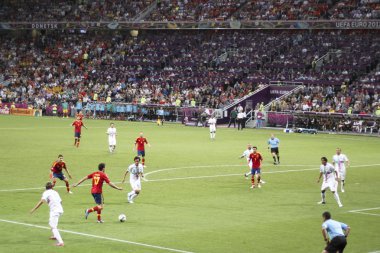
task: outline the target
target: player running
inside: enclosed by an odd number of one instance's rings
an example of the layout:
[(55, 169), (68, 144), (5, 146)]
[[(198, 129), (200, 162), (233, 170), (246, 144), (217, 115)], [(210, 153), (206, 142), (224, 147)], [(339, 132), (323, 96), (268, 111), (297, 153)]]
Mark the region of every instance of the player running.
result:
[(323, 176), (323, 182), (321, 188), (321, 192), (322, 200), (317, 204), (324, 204), (326, 203), (325, 198), (325, 192), (328, 187), (332, 193), (333, 193), (334, 197), (337, 202), (339, 207), (343, 207), (342, 203), (341, 202), (337, 191), (338, 181), (338, 174), (333, 165), (327, 162), (328, 161), (326, 157), (322, 157), (321, 159), (320, 172), (319, 177), (317, 181), (317, 183), (319, 183), (322, 176)]
[(77, 116), (76, 120), (70, 125), (73, 126), (74, 126), (74, 130), (75, 134), (74, 135), (75, 139), (74, 146), (79, 147), (81, 135), (81, 130), (82, 126), (87, 129), (83, 122), (79, 116)]
[(268, 150), (269, 148), (272, 155), (274, 161), (274, 165), (280, 164), (279, 147), (280, 140), (274, 136), (274, 134), (273, 133), (268, 141)]
[(105, 222), (101, 219), (101, 212), (103, 208), (103, 196), (102, 191), (103, 183), (105, 182), (114, 189), (121, 190), (123, 189), (118, 187), (113, 183), (112, 183), (105, 172), (105, 163), (100, 163), (98, 166), (98, 171), (90, 174), (81, 179), (78, 183), (73, 186), (76, 187), (86, 180), (88, 179), (92, 179), (92, 185), (91, 192), (96, 204), (97, 204), (95, 207), (91, 208), (85, 210), (85, 219), (87, 219), (89, 214), (92, 212), (96, 211), (97, 213), (97, 223), (101, 223)]
[(338, 173), (339, 178), (341, 182), (341, 192), (345, 193), (344, 187), (345, 183), (346, 171), (346, 166), (349, 167), (350, 163), (349, 164), (349, 160), (346, 155), (341, 153), (341, 148), (337, 148), (336, 150), (336, 154), (333, 157), (333, 164), (335, 167), (335, 169)]
[(50, 177), (52, 179), (52, 183), (53, 187), (55, 186), (57, 179), (57, 178), (65, 182), (67, 191), (68, 193), (72, 194), (72, 192), (70, 190), (69, 182), (65, 176), (63, 172), (63, 168), (66, 171), (70, 179), (72, 179), (72, 177), (63, 159), (63, 155), (59, 154), (61, 155), (58, 155), (58, 160), (53, 163), (51, 168)]
[(114, 128), (114, 123), (110, 123), (110, 127), (107, 130), (106, 134), (108, 135), (109, 149), (110, 153), (113, 153), (115, 151), (116, 147), (116, 141), (117, 131), (115, 127)]
[(252, 184), (251, 189), (255, 188), (255, 176), (257, 179), (257, 184), (258, 188), (261, 188), (261, 162), (264, 160), (259, 152), (257, 152), (257, 147), (255, 146), (253, 147), (252, 148), (252, 152), (249, 156), (249, 163), (252, 163), (251, 172), (251, 180)]
[(140, 136), (136, 139), (134, 149), (133, 147), (133, 152), (136, 148), (137, 150), (137, 156), (142, 157), (142, 165), (145, 166), (145, 144), (147, 144), (150, 148), (151, 146), (148, 142), (146, 138), (143, 137), (143, 132), (140, 132)]
[(125, 173), (122, 182), (124, 184), (127, 174), (130, 173), (130, 183), (132, 190), (132, 191), (128, 193), (128, 202), (130, 203), (134, 203), (133, 200), (138, 196), (141, 191), (141, 178), (144, 177), (143, 170), (143, 166), (140, 162), (140, 158), (141, 157), (137, 156), (134, 159), (134, 163), (129, 166)]
[(208, 121), (210, 132), (210, 136), (211, 140), (215, 140), (216, 132), (216, 125), (217, 121), (214, 115), (211, 115), (210, 119)]
[(62, 201), (58, 193), (54, 190), (53, 189), (53, 184), (50, 182), (48, 182), (45, 187), (46, 189), (42, 195), (42, 198), (30, 212), (31, 214), (35, 212), (44, 202), (48, 204), (50, 210), (49, 225), (53, 234), (54, 235), (49, 238), (57, 241), (56, 247), (57, 246), (64, 246), (64, 243), (58, 229), (57, 228), (59, 220), (59, 218), (63, 213), (63, 208), (61, 203)]

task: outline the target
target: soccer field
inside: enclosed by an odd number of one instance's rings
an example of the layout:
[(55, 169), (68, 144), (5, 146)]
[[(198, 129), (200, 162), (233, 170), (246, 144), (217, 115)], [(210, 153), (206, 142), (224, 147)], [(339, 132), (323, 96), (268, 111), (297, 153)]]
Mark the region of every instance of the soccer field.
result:
[[(72, 119), (0, 116), (1, 159), (0, 182), (0, 252), (137, 252), (192, 252), (196, 253), (247, 252), (261, 253), (280, 252), (321, 252), (325, 244), (321, 235), (322, 213), (327, 210), (332, 213), (332, 218), (349, 224), (352, 229), (345, 252), (380, 252), (380, 155), (380, 138), (364, 136), (285, 134), (280, 131), (218, 128), (215, 141), (210, 141), (208, 128), (187, 127), (175, 124), (156, 125), (152, 123), (115, 122), (118, 133), (116, 153), (108, 153), (108, 142), (106, 132), (110, 122), (105, 120), (84, 120), (88, 130), (82, 129), (82, 140), (79, 148), (73, 147)], [(84, 210), (95, 205), (91, 195), (89, 181), (72, 190), (74, 194), (67, 194), (63, 182), (58, 181), (56, 189), (63, 200), (64, 214), (60, 219), (59, 228), (66, 245), (62, 248), (54, 248), (54, 241), (49, 241), (48, 208), (46, 203), (31, 216), (29, 212), (39, 200), (49, 177), (50, 165), (62, 153), (73, 177), (69, 182), (73, 184), (83, 177), (97, 170), (99, 162), (106, 162), (106, 172), (112, 181), (125, 189), (118, 192), (105, 184), (104, 189), (105, 207), (102, 213), (103, 224), (96, 223), (96, 215), (90, 214), (88, 220), (84, 220)], [(318, 205), (321, 184), (316, 182), (319, 175), (320, 158), (325, 155), (330, 161), (337, 147), (341, 147), (352, 163), (347, 173), (345, 193), (339, 193), (344, 207), (339, 208), (331, 193), (327, 192), (327, 205)], [(146, 148), (146, 181), (142, 181), (142, 191), (133, 204), (128, 204), (126, 196), (130, 189), (129, 184), (121, 184), (125, 170), (133, 161), (135, 154), (133, 150), (134, 142), (141, 130), (152, 146)], [(250, 180), (246, 180), (243, 175), (248, 169), (245, 159), (238, 159), (248, 143), (257, 145), (264, 158), (263, 178), (267, 183), (260, 189), (250, 189)], [(280, 140), (281, 165), (275, 166), (265, 144), (273, 131)], [(127, 221), (122, 223), (117, 220), (120, 213), (126, 214)]]

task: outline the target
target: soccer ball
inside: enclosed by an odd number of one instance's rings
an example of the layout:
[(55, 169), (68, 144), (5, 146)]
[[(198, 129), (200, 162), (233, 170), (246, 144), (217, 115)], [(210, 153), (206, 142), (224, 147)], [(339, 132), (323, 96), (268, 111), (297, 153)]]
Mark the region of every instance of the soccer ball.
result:
[(125, 214), (120, 214), (119, 217), (118, 216), (120, 222), (125, 222), (127, 218)]

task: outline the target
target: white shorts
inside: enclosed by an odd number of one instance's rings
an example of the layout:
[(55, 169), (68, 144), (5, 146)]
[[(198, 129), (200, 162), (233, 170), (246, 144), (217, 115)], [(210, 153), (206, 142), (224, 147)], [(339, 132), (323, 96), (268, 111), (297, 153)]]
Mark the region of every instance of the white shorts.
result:
[(344, 168), (340, 168), (338, 171), (338, 176), (341, 180), (345, 180), (346, 173), (346, 169)]
[(109, 145), (112, 146), (116, 145), (116, 138), (109, 138)]
[(59, 218), (62, 214), (63, 213), (50, 213), (49, 222), (49, 226), (53, 229), (57, 228), (58, 224)]
[(141, 190), (141, 180), (139, 179), (135, 180), (130, 180), (130, 184), (132, 189), (135, 190)]
[(214, 125), (211, 125), (209, 126), (210, 132), (216, 132), (216, 127)]
[(337, 181), (333, 180), (335, 181), (325, 182), (323, 182), (321, 187), (321, 191), (326, 190), (328, 188), (331, 190), (329, 191), (336, 192), (338, 184)]

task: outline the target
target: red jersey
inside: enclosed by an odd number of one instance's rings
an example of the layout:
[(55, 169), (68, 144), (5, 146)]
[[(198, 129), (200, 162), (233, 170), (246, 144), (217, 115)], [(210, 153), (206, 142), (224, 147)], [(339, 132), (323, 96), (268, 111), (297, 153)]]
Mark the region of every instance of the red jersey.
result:
[(260, 153), (256, 152), (257, 153), (251, 153), (249, 157), (250, 161), (252, 161), (252, 168), (260, 168), (261, 164), (261, 162), (263, 159)]
[(92, 178), (92, 186), (91, 193), (102, 193), (102, 188), (104, 181), (109, 184), (110, 180), (107, 175), (103, 172), (99, 171), (97, 172), (95, 172), (87, 176), (88, 180)]
[(84, 125), (82, 121), (78, 120), (76, 120), (72, 123), (72, 126), (76, 127), (75, 128), (75, 132), (77, 133), (81, 133), (81, 127)]
[(135, 144), (137, 144), (137, 150), (140, 151), (144, 151), (145, 149), (145, 144), (148, 144), (147, 139), (143, 137), (140, 137), (136, 139)]
[(54, 173), (62, 173), (62, 171), (65, 167), (66, 170), (66, 166), (65, 162), (61, 161), (57, 161), (53, 163), (51, 170)]

